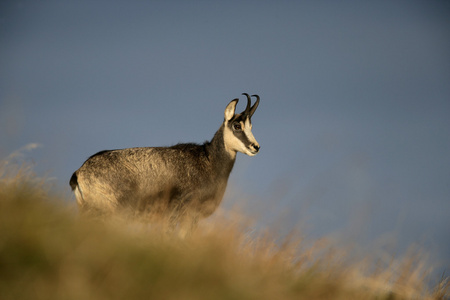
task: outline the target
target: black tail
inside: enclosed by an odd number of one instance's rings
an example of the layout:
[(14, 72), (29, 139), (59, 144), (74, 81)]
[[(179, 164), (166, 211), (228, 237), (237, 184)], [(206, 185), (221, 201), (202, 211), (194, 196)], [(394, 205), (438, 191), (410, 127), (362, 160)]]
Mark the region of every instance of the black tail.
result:
[(71, 178), (69, 183), (73, 191), (74, 189), (75, 191), (75, 189), (78, 185), (77, 177), (76, 172), (74, 172)]

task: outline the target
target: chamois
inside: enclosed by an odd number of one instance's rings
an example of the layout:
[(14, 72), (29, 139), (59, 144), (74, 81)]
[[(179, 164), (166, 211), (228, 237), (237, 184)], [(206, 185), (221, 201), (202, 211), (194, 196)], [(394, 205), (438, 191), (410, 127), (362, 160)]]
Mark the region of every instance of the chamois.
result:
[[(251, 118), (258, 106), (260, 97), (243, 93), (247, 98), (247, 107), (241, 114), (234, 114), (239, 98), (232, 100), (226, 107), (224, 114), (224, 121), (210, 142), (206, 142), (200, 145), (191, 143), (179, 144), (169, 147), (143, 147), (101, 151), (89, 157), (79, 169), (74, 172), (70, 180), (70, 185), (75, 194), (77, 203), (81, 212), (92, 210), (109, 213), (125, 208), (130, 209), (134, 212), (151, 212), (159, 214), (180, 214), (187, 211), (195, 214), (196, 219), (211, 215), (219, 205), (223, 197), (229, 176), (235, 162), (237, 151), (254, 157), (261, 148), (252, 133), (252, 127)], [(256, 97), (256, 101), (251, 107), (251, 97)]]

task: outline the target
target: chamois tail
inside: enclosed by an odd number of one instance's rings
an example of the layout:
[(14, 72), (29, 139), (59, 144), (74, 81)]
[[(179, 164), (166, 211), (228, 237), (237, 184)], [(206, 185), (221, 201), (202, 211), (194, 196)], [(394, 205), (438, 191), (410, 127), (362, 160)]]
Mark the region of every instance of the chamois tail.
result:
[(78, 185), (78, 181), (77, 177), (76, 172), (74, 172), (71, 178), (69, 183), (73, 191), (74, 189), (75, 191), (75, 189)]

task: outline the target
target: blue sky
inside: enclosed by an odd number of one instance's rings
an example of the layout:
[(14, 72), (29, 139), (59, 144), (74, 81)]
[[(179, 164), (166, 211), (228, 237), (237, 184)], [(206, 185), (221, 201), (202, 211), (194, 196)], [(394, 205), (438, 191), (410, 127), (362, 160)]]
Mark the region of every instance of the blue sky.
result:
[[(224, 207), (243, 202), (249, 214), (258, 214), (268, 223), (282, 219), (286, 231), (298, 224), (313, 237), (335, 233), (364, 247), (376, 243), (401, 248), (416, 243), (427, 249), (441, 266), (450, 266), (450, 5), (447, 1), (182, 1), (100, 1), (1, 1), (0, 11), (0, 156), (4, 157), (28, 143), (38, 143), (43, 146), (27, 154), (27, 159), (35, 163), (37, 172), (54, 177), (55, 184), (69, 194), (68, 179), (85, 159), (99, 150), (143, 146), (171, 145), (180, 142), (202, 142), (211, 138), (220, 125), (226, 105), (243, 92), (261, 95), (261, 103), (253, 118), (253, 132), (262, 149), (256, 157), (239, 156), (230, 179)], [(244, 110), (245, 104), (239, 103), (238, 110)]]

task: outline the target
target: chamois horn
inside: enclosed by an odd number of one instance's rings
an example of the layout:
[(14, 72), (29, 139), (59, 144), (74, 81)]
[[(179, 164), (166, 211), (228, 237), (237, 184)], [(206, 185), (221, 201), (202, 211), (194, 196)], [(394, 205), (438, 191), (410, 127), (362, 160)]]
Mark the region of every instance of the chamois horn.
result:
[(250, 111), (251, 107), (251, 97), (246, 93), (241, 94), (244, 95), (247, 97), (247, 105), (245, 111), (243, 113), (244, 115), (248, 115)]
[(259, 95), (255, 95), (257, 94), (250, 96), (252, 97), (256, 97), (256, 99), (257, 99), (255, 103), (251, 108), (249, 114), (250, 118), (251, 118), (257, 108), (259, 104), (260, 99)]

